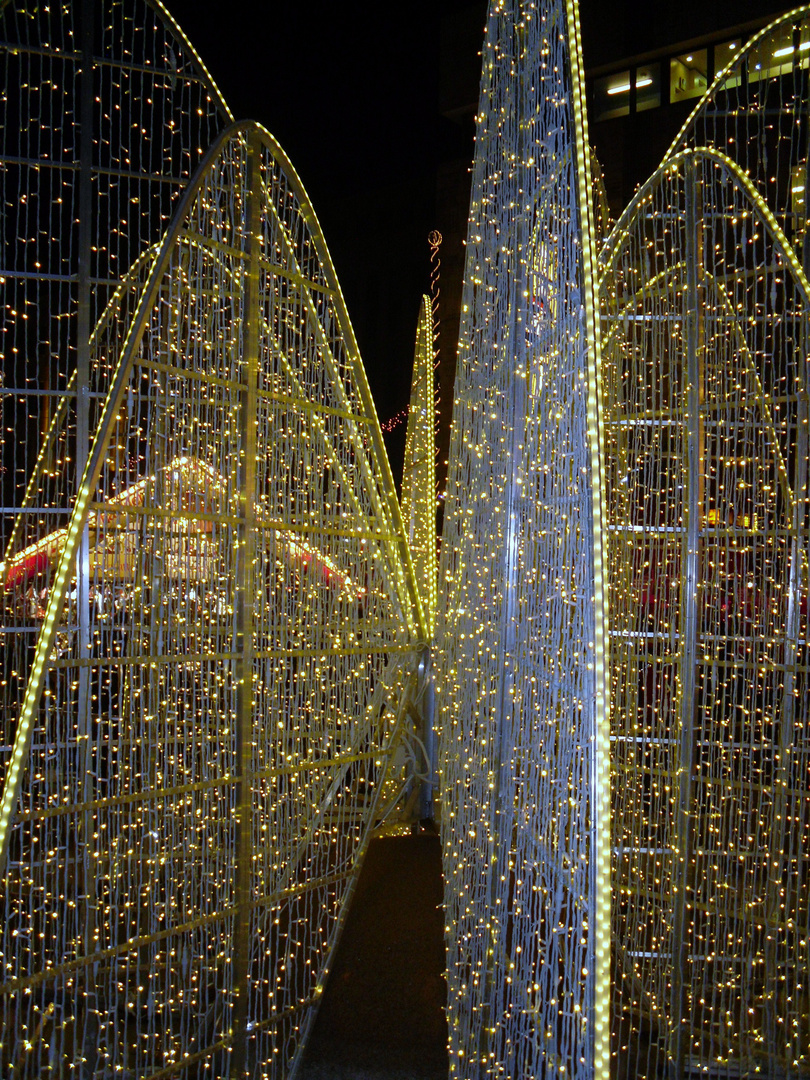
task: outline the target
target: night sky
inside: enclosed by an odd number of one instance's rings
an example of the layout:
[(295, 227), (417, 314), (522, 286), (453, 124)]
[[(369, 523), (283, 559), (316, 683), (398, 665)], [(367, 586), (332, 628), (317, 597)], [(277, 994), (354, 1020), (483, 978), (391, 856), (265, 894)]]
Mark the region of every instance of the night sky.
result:
[[(438, 101), (442, 18), (468, 8), (484, 27), (486, 6), (483, 0), (359, 0), (321, 4), (236, 0), (214, 6), (194, 0), (165, 0), (169, 8), (198, 51), (237, 119), (255, 119), (269, 129), (290, 157), (313, 202), (337, 270), (380, 418), (384, 422), (408, 403), (415, 328), (421, 294), (429, 288), (429, 232), (436, 227), (436, 173), (442, 162), (472, 157), (472, 133), (440, 115)], [(784, 6), (777, 0), (592, 0), (580, 0), (585, 69), (741, 23)], [(397, 477), (405, 427), (386, 439)]]
[[(200, 54), (236, 118), (253, 118), (269, 129), (288, 154), (313, 202), (339, 277), (382, 422), (408, 403), (416, 323), (421, 295), (429, 287), (429, 233), (434, 226), (436, 164), (448, 153), (465, 152), (466, 141), (459, 128), (438, 114), (439, 24), (443, 13), (470, 5), (462, 0), (433, 0), (429, 3), (393, 4), (364, 0), (326, 5), (280, 3), (203, 5), (192, 0), (167, 0), (167, 5)], [(393, 439), (393, 459), (397, 457), (397, 438)]]

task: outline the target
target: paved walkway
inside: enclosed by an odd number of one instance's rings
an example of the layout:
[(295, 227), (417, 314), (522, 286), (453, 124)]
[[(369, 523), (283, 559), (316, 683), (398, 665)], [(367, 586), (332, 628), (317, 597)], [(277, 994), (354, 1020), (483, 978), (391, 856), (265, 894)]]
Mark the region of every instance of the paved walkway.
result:
[(370, 846), (300, 1075), (301, 1080), (446, 1080), (448, 1072), (446, 1045), (444, 951), (440, 845), (436, 835), (425, 834), (376, 840)]

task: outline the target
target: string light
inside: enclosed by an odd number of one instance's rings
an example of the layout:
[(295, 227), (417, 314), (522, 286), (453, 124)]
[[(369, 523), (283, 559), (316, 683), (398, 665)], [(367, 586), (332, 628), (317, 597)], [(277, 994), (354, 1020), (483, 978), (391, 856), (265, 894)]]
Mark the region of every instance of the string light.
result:
[(604, 424), (607, 432), (614, 816), (613, 1034), (613, 1076), (653, 1078), (669, 1067), (673, 1073), (797, 1075), (807, 1068), (810, 1039), (806, 992), (810, 899), (802, 865), (810, 831), (807, 761), (810, 750), (810, 701), (805, 683), (808, 653), (807, 414), (806, 331), (810, 291), (802, 263), (807, 218), (794, 190), (806, 184), (807, 158), (799, 126), (760, 125), (765, 100), (789, 109), (805, 83), (799, 55), (790, 67), (751, 71), (750, 58), (767, 56), (804, 26), (808, 11), (784, 16), (757, 34), (715, 80), (650, 180), (641, 187), (611, 234), (602, 256)]
[(413, 561), (414, 571), (422, 599), (429, 642), (434, 638), (437, 597), (435, 454), (433, 448), (435, 433), (434, 373), (435, 363), (435, 338), (433, 326), (433, 305), (430, 297), (423, 295), (417, 329), (411, 395), (404, 456), (402, 494), (402, 517)]
[[(49, 210), (6, 225), (44, 270), (35, 305), (27, 263), (7, 263), (6, 356), (4, 398), (24, 419), (4, 448), (11, 542), (3, 558), (4, 663), (2, 677), (5, 761), (0, 843), (4, 853), (0, 1072), (24, 1079), (82, 1069), (89, 1075), (169, 1076), (197, 1067), (208, 1075), (281, 1076), (303, 1044), (372, 830), (404, 813), (415, 784), (414, 719), (426, 694), (415, 643), (428, 639), (382, 437), (339, 287), (313, 210), (287, 157), (267, 133), (250, 124), (215, 136), (228, 122), (215, 89), (182, 35), (156, 8), (136, 1), (99, 8), (93, 123), (100, 208), (90, 204), (100, 271), (90, 300), (95, 333), (82, 344), (71, 293), (49, 281), (77, 255), (61, 217), (52, 218), (47, 243), (38, 237)], [(3, 9), (5, 63), (25, 65), (23, 117), (39, 116), (38, 94), (67, 128), (44, 135), (24, 174), (4, 166), (5, 187), (18, 182), (30, 208), (55, 147), (71, 148), (81, 86), (79, 34), (67, 4), (31, 12), (9, 4)], [(23, 127), (16, 148), (6, 135), (5, 156), (20, 158), (30, 147)], [(48, 342), (47, 361), (31, 363), (30, 341)], [(78, 197), (63, 213), (83, 217), (87, 204)], [(123, 271), (170, 224), (164, 241)], [(86, 462), (78, 459), (79, 431), (87, 431)], [(109, 230), (104, 198), (120, 207)], [(50, 74), (68, 67), (68, 92)]]
[[(589, 152), (585, 141), (576, 22), (562, 3), (497, 0), (490, 7), (484, 47), (441, 562), (439, 716), (446, 910), (450, 1076), (608, 1075), (606, 1022), (600, 1027), (598, 1073), (594, 1073), (595, 1001), (603, 1018), (607, 1011), (607, 972), (601, 964), (597, 987), (596, 848), (610, 839), (594, 831), (598, 790), (596, 741), (605, 702), (603, 620), (597, 611), (598, 421), (591, 375), (599, 373), (591, 253), (583, 255), (582, 232), (590, 237)], [(609, 925), (601, 927), (600, 957), (609, 955)], [(609, 898), (610, 881), (601, 859), (604, 890)]]
[[(255, 124), (220, 132), (230, 117), (206, 70), (164, 11), (130, 0), (106, 7), (93, 36), (68, 6), (3, 8), (7, 68), (2, 179), (7, 218), (0, 277), (4, 284), (4, 496), (1, 845), (4, 860), (0, 1069), (30, 1078), (82, 1068), (90, 1075), (284, 1075), (302, 1051), (371, 832), (415, 799), (417, 722), (428, 695), (426, 654), (438, 611), (451, 1075), (801, 1075), (810, 1066), (808, 709), (808, 371), (804, 124), (762, 125), (776, 101), (793, 121), (804, 90), (803, 50), (808, 8), (779, 19), (736, 53), (603, 244), (596, 318), (591, 261), (609, 226), (600, 172), (588, 155), (576, 6), (552, 0), (492, 0), (485, 45), (439, 605), (435, 596), (434, 304), (422, 299), (410, 406), (388, 424), (408, 421), (402, 515), (341, 292), (310, 203), (281, 148)], [(609, 843), (604, 716), (609, 671), (613, 826)], [(31, 126), (44, 101), (66, 127)], [(610, 596), (609, 651), (603, 635), (602, 586)], [(785, 59), (764, 69), (751, 56)]]

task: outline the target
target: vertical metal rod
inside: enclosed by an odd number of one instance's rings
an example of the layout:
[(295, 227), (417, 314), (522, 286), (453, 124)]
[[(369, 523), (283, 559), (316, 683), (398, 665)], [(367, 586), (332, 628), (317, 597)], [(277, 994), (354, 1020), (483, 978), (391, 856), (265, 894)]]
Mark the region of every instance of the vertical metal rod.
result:
[(425, 764), (427, 780), (422, 783), (420, 802), (420, 820), (425, 821), (434, 820), (434, 800), (435, 780), (437, 773), (437, 747), (434, 727), (435, 707), (434, 675), (430, 650), (426, 647), (420, 661), (420, 715), (422, 723), (422, 736), (427, 760)]
[(233, 952), (233, 1006), (231, 1078), (248, 1076), (248, 1016), (251, 945), (252, 841), (254, 678), (256, 567), (256, 489), (259, 346), (259, 293), (261, 145), (253, 131), (247, 141), (246, 214), (246, 273), (242, 341), (243, 386), (241, 391), (240, 414), (242, 447), (238, 469), (238, 487), (241, 504), (240, 522), (236, 530), (236, 593), (235, 597), (237, 708), (235, 739), (236, 805), (235, 826), (235, 901)]
[[(78, 180), (78, 242), (76, 334), (76, 418), (75, 479), (77, 495), (88, 463), (90, 442), (90, 340), (92, 328), (92, 241), (93, 219), (92, 179), (94, 144), (94, 81), (93, 58), (95, 5), (93, 0), (81, 0), (76, 12), (81, 64), (78, 82), (79, 161)], [(93, 735), (91, 710), (92, 698), (90, 666), (84, 662), (92, 653), (89, 528), (86, 522), (77, 545), (75, 568), (76, 588), (77, 655), (80, 662), (77, 676), (75, 729), (76, 745), (75, 763), (77, 794), (87, 804), (94, 798), (91, 784)], [(78, 872), (83, 883), (84, 898), (82, 935), (87, 952), (93, 947), (95, 870), (90, 864), (88, 845), (93, 833), (93, 813), (87, 810), (80, 819), (76, 847), (82, 859)], [(84, 1058), (89, 1064), (95, 1060), (97, 1049), (97, 1026), (88, 1022), (96, 1010), (96, 992), (94, 982), (91, 978), (84, 988), (85, 1013), (81, 1034)]]
[(503, 604), (500, 621), (500, 654), (503, 662), (495, 717), (498, 727), (492, 738), (494, 750), (491, 772), (491, 790), (489, 830), (490, 845), (487, 849), (489, 864), (485, 869), (488, 881), (487, 930), (489, 937), (482, 1000), (482, 1019), (479, 1041), (478, 1074), (482, 1079), (488, 1075), (487, 1062), (493, 1046), (496, 1021), (492, 1007), (502, 941), (500, 922), (507, 914), (504, 904), (496, 902), (502, 868), (508, 861), (508, 849), (511, 842), (511, 828), (507, 830), (503, 824), (510, 805), (510, 793), (504, 790), (503, 776), (508, 740), (512, 736), (515, 668), (517, 653), (517, 598), (520, 552), (519, 502), (524, 486), (523, 446), (526, 438), (526, 410), (525, 391), (527, 380), (518, 376), (515, 369), (525, 362), (525, 351), (518, 348), (518, 298), (523, 296), (526, 286), (524, 280), (516, 275), (508, 334), (502, 344), (503, 364), (511, 363), (506, 430), (510, 432), (509, 466), (504, 485), (504, 499)]
[[(806, 595), (807, 582), (803, 583), (803, 563), (807, 556), (802, 546), (807, 516), (808, 482), (808, 430), (809, 410), (806, 362), (808, 342), (805, 338), (797, 354), (796, 442), (794, 451), (793, 504), (789, 527), (791, 532), (785, 624), (783, 687), (773, 772), (772, 844), (767, 867), (765, 962), (765, 989), (766, 1047), (774, 1048), (784, 1020), (784, 1003), (777, 1000), (780, 985), (788, 996), (792, 990), (780, 976), (777, 940), (777, 924), (780, 920), (780, 895), (788, 859), (786, 848), (794, 831), (789, 824), (787, 795), (790, 785), (790, 752), (795, 739), (798, 649), (802, 594)], [(802, 261), (805, 274), (810, 268), (810, 246), (806, 230), (802, 248)], [(805, 169), (805, 185), (810, 179), (810, 161)], [(792, 917), (789, 912), (781, 920)], [(806, 93), (801, 96), (806, 105)]]
[(705, 324), (702, 282), (703, 240), (703, 208), (695, 161), (691, 155), (685, 160), (685, 262), (686, 266), (685, 359), (685, 422), (686, 480), (683, 512), (686, 519), (685, 541), (682, 549), (681, 586), (680, 682), (677, 714), (680, 728), (674, 841), (677, 845), (673, 870), (674, 919), (673, 926), (672, 1021), (671, 1027), (670, 1070), (675, 1079), (683, 1077), (689, 1045), (690, 979), (688, 920), (690, 881), (689, 865), (694, 845), (693, 777), (696, 746), (696, 675), (699, 626), (698, 592), (699, 586), (699, 552), (703, 498), (703, 420)]

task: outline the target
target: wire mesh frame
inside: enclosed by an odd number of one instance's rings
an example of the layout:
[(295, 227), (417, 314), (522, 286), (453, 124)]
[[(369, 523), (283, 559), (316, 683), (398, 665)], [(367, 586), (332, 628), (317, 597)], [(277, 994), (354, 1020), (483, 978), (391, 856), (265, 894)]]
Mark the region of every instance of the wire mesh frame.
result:
[(693, 110), (664, 157), (664, 163), (685, 148), (711, 147), (730, 156), (744, 171), (798, 253), (806, 273), (808, 266), (807, 198), (808, 194), (808, 122), (810, 107), (810, 6), (804, 5), (778, 17), (752, 37), (715, 78)]
[(719, 151), (700, 149), (671, 157), (640, 190), (611, 235), (601, 276), (611, 621), (612, 733), (614, 780), (614, 1071), (619, 1076), (801, 1076), (807, 1072), (810, 1035), (806, 988), (810, 910), (806, 854), (810, 829), (808, 669), (807, 360), (808, 283), (793, 248), (747, 175)]
[(452, 1076), (539, 1076), (556, 1071), (581, 1076), (606, 1076), (609, 927), (608, 743), (605, 724), (599, 432), (597, 415), (599, 336), (593, 309), (591, 194), (576, 4), (506, 2), (491, 5), (485, 38), (459, 355), (440, 573), (440, 758), (447, 917), (448, 1013)]
[[(14, 555), (66, 525), (106, 391), (104, 372), (90, 369), (91, 331), (120, 280), (146, 248), (160, 239), (187, 183), (214, 135), (230, 121), (228, 110), (198, 56), (162, 4), (148, 0), (79, 0), (75, 3), (45, 5), (21, 2), (0, 5), (2, 135), (0, 139), (0, 275), (3, 287), (0, 405), (2, 412), (2, 548), (5, 612), (9, 601), (6, 566)], [(3, 619), (0, 700), (0, 774), (5, 775), (13, 735), (5, 723), (17, 715), (41, 615), (43, 583), (30, 578), (25, 601), (29, 619)], [(61, 468), (66, 457), (73, 462), (72, 472)], [(78, 612), (89, 610), (85, 596)]]
[[(275, 1076), (293, 1067), (313, 1014), (356, 870), (383, 801), (396, 800), (401, 781), (386, 782), (387, 764), (425, 689), (410, 642), (421, 637), (421, 613), (382, 440), (336, 281), (314, 214), (286, 158), (265, 132), (253, 126), (221, 137), (184, 201), (135, 311), (106, 340), (119, 351), (98, 437), (59, 551), (3, 796), (3, 842), (9, 845), (3, 991), (7, 1062), (23, 1077), (85, 1058), (86, 1075), (160, 1076), (197, 1074)], [(89, 533), (92, 648), (85, 661), (71, 626), (73, 550)], [(137, 451), (138, 475), (123, 487), (110, 451), (112, 434)], [(75, 691), (82, 670), (90, 671), (92, 709), (80, 716)], [(35, 926), (41, 942), (36, 953), (28, 947)]]

